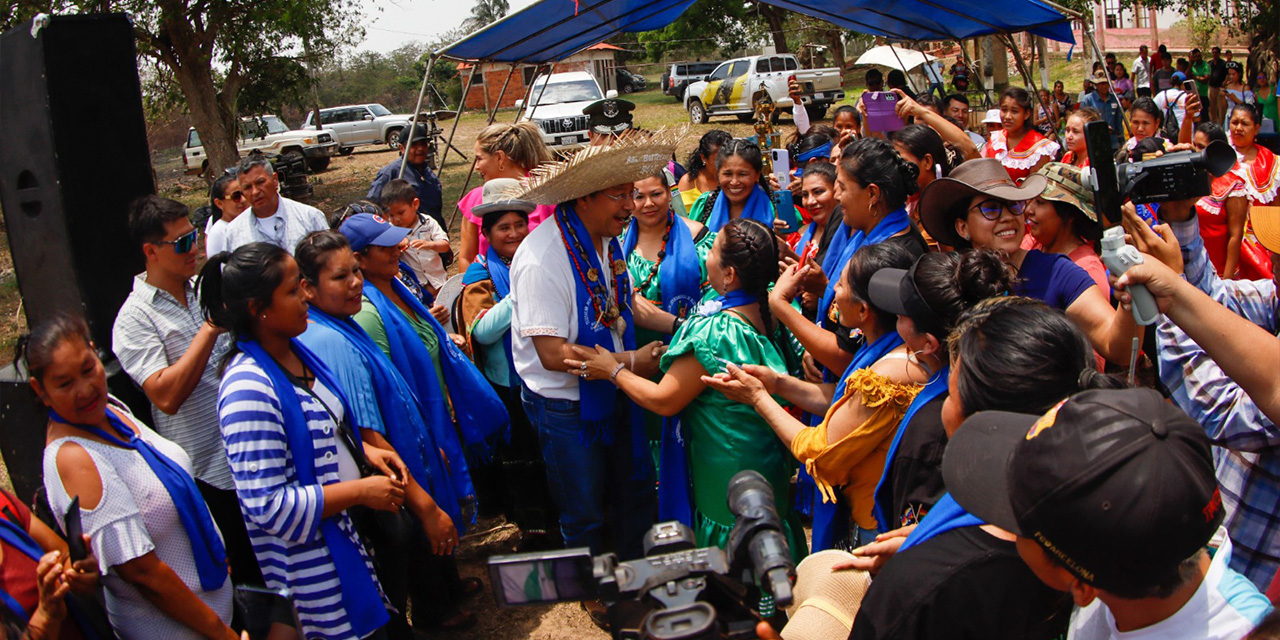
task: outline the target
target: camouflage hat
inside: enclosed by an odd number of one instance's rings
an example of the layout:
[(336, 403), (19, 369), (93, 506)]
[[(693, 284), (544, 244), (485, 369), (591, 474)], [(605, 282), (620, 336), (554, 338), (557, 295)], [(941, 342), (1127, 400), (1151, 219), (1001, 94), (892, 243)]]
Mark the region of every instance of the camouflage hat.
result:
[(1082, 170), (1066, 163), (1053, 162), (1045, 165), (1036, 173), (1047, 178), (1047, 185), (1040, 197), (1046, 200), (1062, 202), (1074, 206), (1093, 222), (1098, 222), (1098, 217), (1094, 207), (1094, 194), (1082, 184)]

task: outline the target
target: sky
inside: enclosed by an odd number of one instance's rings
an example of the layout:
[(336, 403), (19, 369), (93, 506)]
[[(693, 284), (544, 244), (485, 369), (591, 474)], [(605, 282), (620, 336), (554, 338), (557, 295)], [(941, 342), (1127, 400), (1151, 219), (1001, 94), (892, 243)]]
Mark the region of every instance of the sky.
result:
[[(361, 51), (389, 52), (407, 43), (428, 41), (439, 35), (456, 28), (470, 15), (473, 0), (382, 0), (376, 3), (366, 3), (365, 15), (366, 39), (356, 49)], [(508, 15), (531, 4), (535, 0), (509, 0)]]

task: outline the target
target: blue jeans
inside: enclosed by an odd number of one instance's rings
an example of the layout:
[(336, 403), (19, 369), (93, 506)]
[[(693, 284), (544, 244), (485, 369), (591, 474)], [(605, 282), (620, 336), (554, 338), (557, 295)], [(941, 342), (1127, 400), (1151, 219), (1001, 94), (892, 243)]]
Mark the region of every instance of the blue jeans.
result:
[(566, 548), (589, 547), (593, 555), (605, 552), (604, 535), (606, 523), (612, 534), (614, 551), (624, 560), (643, 556), (642, 540), (655, 521), (656, 500), (653, 462), (647, 451), (638, 456), (633, 455), (631, 429), (644, 426), (629, 424), (630, 402), (619, 394), (614, 424), (614, 436), (611, 445), (600, 441), (584, 445), (578, 401), (545, 398), (525, 388), (522, 392), (522, 399), (528, 418), (537, 431), (552, 497), (560, 511), (560, 525)]

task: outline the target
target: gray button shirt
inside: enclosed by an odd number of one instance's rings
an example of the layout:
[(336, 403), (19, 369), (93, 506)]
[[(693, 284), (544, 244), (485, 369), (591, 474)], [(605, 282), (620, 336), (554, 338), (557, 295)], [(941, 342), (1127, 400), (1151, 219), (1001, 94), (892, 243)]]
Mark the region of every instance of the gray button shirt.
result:
[[(135, 277), (133, 289), (118, 313), (113, 329), (113, 349), (123, 368), (139, 386), (157, 372), (174, 364), (187, 352), (204, 321), (193, 284), (186, 286), (186, 307), (169, 294), (147, 283), (145, 273)], [(218, 365), (231, 346), (229, 335), (222, 335), (216, 344), (199, 382), (175, 415), (169, 415), (152, 406), (152, 419), (156, 432), (182, 447), (191, 458), (196, 478), (219, 489), (232, 490), (234, 486), (218, 422), (217, 403), (219, 384)]]

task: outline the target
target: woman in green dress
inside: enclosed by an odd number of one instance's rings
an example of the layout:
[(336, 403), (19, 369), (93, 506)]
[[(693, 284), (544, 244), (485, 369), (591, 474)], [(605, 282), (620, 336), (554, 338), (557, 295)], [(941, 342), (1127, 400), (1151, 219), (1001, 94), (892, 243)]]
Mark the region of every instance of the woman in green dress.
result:
[(660, 480), (659, 519), (676, 519), (692, 526), (699, 546), (725, 546), (735, 520), (727, 505), (727, 488), (732, 475), (747, 469), (758, 471), (772, 484), (777, 511), (783, 520), (793, 557), (798, 561), (808, 553), (802, 528), (790, 505), (789, 482), (796, 466), (793, 458), (764, 421), (750, 407), (730, 401), (701, 382), (702, 376), (723, 371), (725, 362), (757, 364), (784, 373), (795, 356), (783, 353), (789, 344), (782, 330), (772, 321), (766, 303), (767, 290), (778, 274), (778, 255), (772, 232), (758, 221), (738, 219), (723, 226), (706, 260), (707, 278), (719, 297), (700, 306), (679, 328), (660, 364), (665, 374), (657, 383), (629, 372), (610, 351), (578, 349), (580, 360), (568, 359), (565, 364), (582, 370), (585, 378), (611, 380), (641, 407), (664, 416), (681, 418), (679, 446), (667, 457), (668, 447), (664, 446), (663, 474)]
[[(648, 314), (652, 321), (636, 327), (637, 344), (647, 344), (654, 341), (669, 342), (672, 336), (710, 289), (707, 283), (705, 261), (716, 236), (700, 223), (684, 219), (675, 214), (671, 206), (673, 196), (664, 172), (651, 177), (634, 183), (635, 213), (623, 237), (622, 248), (636, 292), (635, 305), (653, 305)], [(655, 461), (659, 465), (659, 450), (663, 424), (661, 416), (645, 411), (646, 432)], [(665, 331), (647, 327), (671, 327)]]
[(713, 232), (718, 232), (730, 221), (744, 218), (758, 221), (768, 228), (772, 228), (775, 216), (774, 207), (763, 180), (763, 159), (760, 148), (749, 140), (733, 139), (723, 144), (716, 156), (716, 170), (719, 181), (719, 188), (701, 195), (689, 210), (689, 219), (703, 224)]

